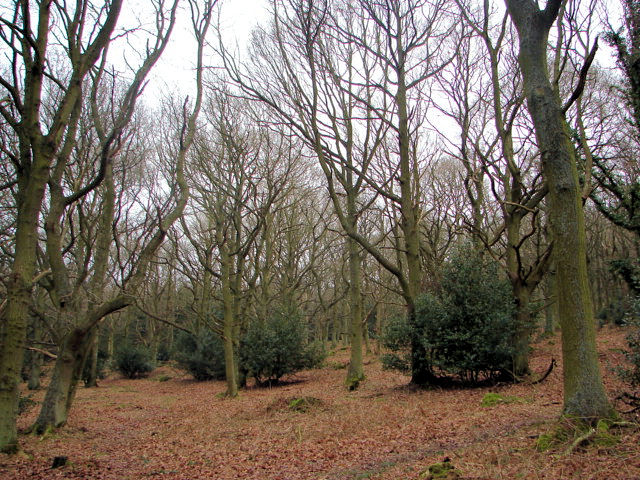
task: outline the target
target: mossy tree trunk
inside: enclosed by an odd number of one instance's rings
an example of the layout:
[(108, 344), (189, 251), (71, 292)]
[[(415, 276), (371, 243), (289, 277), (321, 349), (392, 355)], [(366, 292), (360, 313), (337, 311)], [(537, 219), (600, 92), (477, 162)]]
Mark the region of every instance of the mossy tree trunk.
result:
[(42, 121), (43, 92), (47, 76), (51, 76), (48, 66), (47, 52), (55, 8), (53, 2), (14, 2), (14, 11), (3, 17), (3, 23), (11, 26), (11, 40), (4, 39), (14, 51), (9, 68), (16, 75), (3, 77), (9, 101), (19, 108), (0, 107), (0, 113), (17, 138), (19, 152), (14, 158), (19, 165), (16, 171), (17, 190), (16, 203), (17, 210), (14, 258), (7, 284), (7, 304), (4, 310), (0, 358), (0, 451), (15, 451), (17, 447), (16, 421), (19, 377), (22, 363), (30, 298), (36, 266), (39, 218), (50, 168), (62, 141), (70, 116), (81, 96), (83, 80), (110, 41), (122, 4), (122, 0), (113, 0), (108, 7), (102, 22), (92, 28), (92, 35), (88, 35), (82, 24), (91, 15), (84, 10), (90, 7), (82, 2), (72, 27), (64, 32), (68, 34), (70, 70), (63, 80), (53, 79), (60, 89), (56, 104), (49, 106), (50, 124), (44, 125)]
[(40, 206), (43, 196), (46, 179), (46, 170), (42, 168), (33, 168), (31, 177), (20, 184), (18, 198), (18, 213), (16, 233), (16, 245), (13, 264), (7, 287), (7, 303), (3, 313), (3, 322), (0, 357), (0, 451), (12, 453), (18, 448), (16, 424), (19, 394), (18, 389), (23, 361), (32, 284), (36, 263), (37, 228)]
[[(193, 110), (185, 117), (175, 161), (175, 204), (158, 222), (148, 240), (142, 245), (131, 274), (127, 278), (122, 291), (109, 300), (104, 300), (104, 289), (111, 242), (111, 229), (114, 216), (115, 192), (112, 165), (112, 142), (119, 137), (130, 119), (145, 78), (166, 47), (175, 22), (178, 3), (174, 3), (168, 11), (159, 10), (157, 40), (153, 47), (147, 50), (147, 55), (126, 92), (124, 101), (114, 120), (114, 127), (108, 134), (103, 128), (94, 94), (92, 108), (94, 127), (100, 140), (101, 172), (99, 179), (66, 197), (62, 187), (67, 163), (75, 143), (75, 125), (71, 123), (64, 146), (49, 178), (50, 196), (49, 211), (45, 222), (47, 257), (51, 270), (52, 283), (49, 292), (60, 316), (73, 326), (63, 338), (53, 375), (39, 415), (33, 427), (38, 433), (65, 425), (86, 360), (99, 324), (109, 315), (133, 304), (151, 265), (170, 228), (182, 214), (189, 197), (189, 191), (184, 172), (186, 156), (193, 142), (196, 120), (202, 104), (202, 60), (203, 36), (210, 23), (210, 9), (215, 0), (207, 3), (203, 21), (193, 21), (201, 31), (195, 33), (199, 39), (196, 78), (197, 90)], [(64, 210), (92, 190), (102, 195), (102, 208), (95, 245), (87, 245), (87, 255), (92, 252), (93, 268), (86, 286), (91, 295), (88, 301), (73, 293), (80, 285), (72, 286), (74, 276), (65, 262), (61, 227)], [(79, 116), (79, 105), (75, 104), (72, 115)], [(94, 77), (99, 78), (101, 71)]]
[(506, 0), (507, 8), (519, 34), (520, 51), (519, 59), (525, 86), (525, 93), (529, 111), (533, 120), (538, 145), (541, 152), (542, 168), (549, 191), (549, 213), (554, 244), (562, 342), (564, 387), (564, 413), (590, 420), (612, 416), (614, 412), (606, 396), (599, 367), (595, 336), (595, 325), (587, 269), (584, 215), (575, 157), (561, 103), (550, 82), (547, 64), (547, 48), (549, 31), (556, 19), (563, 0), (549, 0), (543, 10), (539, 9), (538, 2), (531, 0)]
[(56, 361), (52, 377), (45, 396), (39, 416), (32, 428), (37, 434), (41, 434), (49, 429), (61, 427), (66, 424), (69, 411), (76, 393), (78, 382), (82, 376), (83, 369), (87, 354), (92, 345), (93, 336), (85, 330), (79, 328), (73, 330), (64, 340)]
[[(345, 384), (349, 390), (354, 390), (358, 388), (359, 384), (365, 377), (363, 367), (363, 340), (362, 317), (361, 274), (362, 270), (360, 248), (356, 241), (348, 237), (347, 241), (348, 249), (349, 277), (349, 318), (351, 351), (349, 364)], [(356, 218), (355, 215), (351, 218)]]

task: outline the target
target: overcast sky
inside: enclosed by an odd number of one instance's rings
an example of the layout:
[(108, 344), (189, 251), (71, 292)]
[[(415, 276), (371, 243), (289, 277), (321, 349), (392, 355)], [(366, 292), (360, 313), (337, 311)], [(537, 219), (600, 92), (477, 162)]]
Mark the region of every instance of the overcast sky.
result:
[[(193, 90), (194, 86), (195, 42), (190, 27), (189, 13), (186, 8), (186, 2), (183, 2), (183, 7), (170, 43), (150, 75), (150, 83), (144, 96), (150, 101), (150, 97), (170, 91), (178, 90), (185, 93)], [(268, 0), (220, 0), (218, 8), (221, 13), (221, 24), (224, 37), (229, 47), (235, 48), (235, 43), (243, 51), (251, 30), (259, 23), (264, 23), (268, 17), (267, 8)], [(210, 28), (209, 37), (212, 42), (216, 41), (214, 31)]]

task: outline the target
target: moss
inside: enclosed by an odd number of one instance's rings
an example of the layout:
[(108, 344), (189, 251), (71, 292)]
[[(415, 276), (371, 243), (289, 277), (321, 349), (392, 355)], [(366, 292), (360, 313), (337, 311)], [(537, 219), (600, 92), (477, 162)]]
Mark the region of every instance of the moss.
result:
[(419, 478), (426, 480), (453, 480), (461, 477), (460, 473), (450, 462), (449, 458), (445, 458), (443, 462), (434, 463), (421, 473)]
[(355, 375), (348, 377), (345, 381), (345, 385), (349, 391), (352, 391), (357, 390), (360, 384), (365, 378), (364, 374), (360, 375)]
[(564, 430), (554, 430), (554, 431), (545, 433), (540, 435), (536, 441), (535, 448), (540, 452), (545, 452), (567, 442), (568, 440), (568, 436)]
[(497, 393), (490, 392), (485, 395), (482, 400), (481, 405), (483, 407), (492, 407), (500, 404), (519, 403), (524, 403), (524, 400), (522, 398), (515, 396), (511, 396), (501, 395)]
[(333, 370), (338, 370), (345, 369), (347, 368), (349, 363), (345, 362), (332, 361), (326, 363), (326, 367)]
[(289, 400), (288, 405), (289, 410), (303, 413), (308, 411), (312, 408), (322, 405), (322, 400), (314, 397), (305, 396), (303, 397), (293, 398)]
[(610, 447), (614, 446), (620, 442), (619, 438), (610, 432), (611, 422), (607, 420), (602, 419), (597, 422), (596, 428), (596, 432), (594, 437), (591, 442), (594, 445), (600, 447)]
[(49, 424), (44, 428), (40, 427), (39, 429), (37, 425), (33, 427), (33, 433), (39, 436), (41, 441), (56, 437), (56, 431), (53, 425)]
[(540, 435), (536, 441), (536, 449), (541, 452), (569, 447), (567, 453), (580, 446), (593, 445), (597, 447), (611, 447), (619, 443), (619, 438), (611, 432), (612, 421), (604, 419), (599, 420), (594, 428), (591, 424), (572, 417), (564, 417), (563, 422), (558, 425), (551, 431)]

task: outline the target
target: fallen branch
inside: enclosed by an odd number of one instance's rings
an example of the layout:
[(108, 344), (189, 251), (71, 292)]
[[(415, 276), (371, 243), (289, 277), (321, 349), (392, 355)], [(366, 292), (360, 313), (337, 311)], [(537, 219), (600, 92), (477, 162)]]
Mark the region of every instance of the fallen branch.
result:
[(549, 376), (553, 369), (557, 364), (556, 360), (553, 357), (549, 366), (547, 370), (544, 375), (540, 378), (530, 383), (531, 385), (535, 385), (541, 383)]
[(53, 359), (57, 359), (57, 355), (54, 354), (45, 350), (37, 348), (38, 347), (26, 347), (27, 350), (34, 351), (42, 354), (48, 357)]

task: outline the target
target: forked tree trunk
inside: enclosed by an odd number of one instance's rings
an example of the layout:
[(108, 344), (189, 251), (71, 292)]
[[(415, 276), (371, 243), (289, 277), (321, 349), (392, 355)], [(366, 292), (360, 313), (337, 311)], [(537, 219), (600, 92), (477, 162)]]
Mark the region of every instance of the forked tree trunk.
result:
[(32, 428), (35, 433), (42, 434), (49, 430), (63, 426), (67, 421), (69, 410), (72, 404), (76, 391), (78, 382), (81, 377), (88, 352), (92, 345), (93, 335), (85, 330), (76, 328), (64, 339), (62, 347), (57, 357), (52, 377), (39, 415)]
[(533, 120), (538, 146), (541, 152), (542, 168), (549, 190), (550, 219), (555, 251), (557, 284), (562, 342), (564, 387), (564, 413), (590, 420), (613, 416), (614, 412), (607, 398), (602, 381), (596, 348), (595, 327), (586, 260), (585, 223), (575, 157), (560, 100), (551, 85), (547, 65), (548, 32), (556, 19), (562, 0), (548, 0), (545, 10), (540, 10), (536, 0), (506, 0), (509, 13), (518, 31), (520, 42), (519, 60), (524, 80), (528, 108)]

